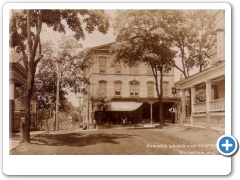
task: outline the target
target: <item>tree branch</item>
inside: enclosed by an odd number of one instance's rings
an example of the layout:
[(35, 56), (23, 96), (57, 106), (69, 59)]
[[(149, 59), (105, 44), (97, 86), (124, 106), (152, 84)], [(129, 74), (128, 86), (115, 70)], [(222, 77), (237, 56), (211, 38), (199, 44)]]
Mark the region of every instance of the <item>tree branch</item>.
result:
[(34, 66), (38, 66), (37, 65), (39, 62), (43, 57), (43, 55), (39, 55), (39, 57), (37, 57), (37, 58), (34, 62)]
[[(41, 9), (39, 13), (37, 28), (35, 29), (37, 30), (35, 39), (33, 47), (33, 53), (32, 53), (35, 58), (37, 48), (39, 44), (40, 40), (40, 35), (42, 27), (42, 19), (43, 13)], [(35, 62), (36, 64), (36, 59)], [(39, 53), (41, 53), (40, 51)]]
[(26, 70), (28, 70), (28, 57), (24, 49), (25, 49), (23, 42), (22, 42), (19, 34), (17, 30), (15, 15), (14, 10), (12, 10), (13, 24), (13, 29), (15, 34), (16, 34), (18, 42), (18, 46), (19, 45), (23, 56), (23, 60), (24, 64)]
[(177, 68), (178, 70), (184, 74), (184, 71), (180, 68), (174, 63), (173, 66)]
[(27, 10), (27, 39), (28, 43), (29, 55), (30, 60), (32, 56), (32, 40), (31, 35), (30, 20), (30, 12), (29, 11), (31, 10)]

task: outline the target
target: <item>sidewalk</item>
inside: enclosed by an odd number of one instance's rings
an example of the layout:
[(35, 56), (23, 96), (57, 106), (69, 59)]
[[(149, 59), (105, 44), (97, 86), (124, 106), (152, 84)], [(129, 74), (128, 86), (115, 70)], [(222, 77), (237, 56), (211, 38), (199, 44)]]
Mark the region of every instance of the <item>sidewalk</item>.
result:
[[(206, 128), (205, 124), (192, 124), (184, 123), (183, 126), (187, 126), (199, 128), (203, 129), (207, 129)], [(216, 127), (212, 126), (211, 129), (215, 131), (221, 132), (225, 132), (225, 128), (223, 127)], [(160, 124), (158, 123), (151, 124), (147, 123), (148, 124), (144, 124), (143, 127), (150, 128), (150, 127), (154, 128), (156, 126)], [(175, 125), (180, 126), (180, 124), (164, 123), (164, 125), (171, 126), (171, 125)]]
[[(9, 136), (9, 150), (10, 152), (13, 148), (14, 149), (20, 145), (20, 133), (11, 133)], [(44, 131), (31, 131), (30, 133), (30, 137), (33, 137), (38, 135), (42, 133), (44, 133)]]
[[(184, 126), (196, 127), (199, 128), (206, 129), (206, 128), (205, 124), (184, 124)], [(211, 129), (215, 131), (221, 132), (225, 132), (225, 128), (223, 127), (216, 127), (212, 126)]]

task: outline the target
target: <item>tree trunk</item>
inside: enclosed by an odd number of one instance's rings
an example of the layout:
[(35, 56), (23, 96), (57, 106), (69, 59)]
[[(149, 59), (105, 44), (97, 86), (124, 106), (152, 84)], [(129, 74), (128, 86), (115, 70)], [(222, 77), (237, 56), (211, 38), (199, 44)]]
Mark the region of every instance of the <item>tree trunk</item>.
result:
[[(160, 69), (160, 85), (158, 82), (158, 75), (156, 67), (154, 71), (154, 69), (152, 66), (152, 70), (154, 75), (155, 81), (155, 85), (158, 98), (159, 104), (159, 121), (161, 130), (163, 128), (163, 124), (162, 111), (162, 69)], [(159, 89), (160, 87), (160, 91), (159, 93)]]
[(202, 72), (202, 64), (200, 64), (199, 68), (199, 72)]
[(162, 69), (160, 69), (160, 89), (159, 104), (159, 115), (160, 125), (160, 129), (164, 128), (163, 127), (164, 122), (163, 118), (163, 114), (162, 109), (163, 111), (162, 106), (162, 100), (163, 94), (162, 81), (163, 83), (162, 77), (163, 79)]
[(48, 119), (49, 118), (46, 118), (45, 123), (45, 133), (48, 133), (49, 132)]
[(30, 101), (28, 99), (27, 91), (24, 91), (24, 96), (22, 101), (25, 112), (24, 119), (25, 117), (25, 120), (20, 122), (21, 123), (20, 128), (21, 128), (20, 133), (20, 142), (28, 142), (29, 144), (30, 140)]
[(34, 85), (34, 80), (35, 72), (34, 61), (33, 57), (30, 58), (33, 58), (29, 60), (29, 64), (27, 80), (27, 84), (26, 89), (23, 90), (24, 94), (23, 105), (26, 111), (25, 118), (25, 123), (22, 124), (22, 128), (21, 132), (22, 134), (20, 140), (20, 142), (30, 142), (30, 133), (31, 115), (30, 107), (31, 105), (31, 101), (32, 93)]
[(99, 116), (98, 115), (99, 119), (99, 124), (98, 122), (99, 126), (99, 130), (100, 128), (100, 111), (98, 112)]

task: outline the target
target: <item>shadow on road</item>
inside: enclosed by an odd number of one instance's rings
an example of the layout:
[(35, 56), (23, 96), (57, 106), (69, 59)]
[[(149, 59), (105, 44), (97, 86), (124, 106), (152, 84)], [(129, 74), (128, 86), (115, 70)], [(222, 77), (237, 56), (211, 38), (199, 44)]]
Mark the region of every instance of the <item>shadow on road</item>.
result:
[(100, 143), (106, 143), (119, 144), (119, 142), (115, 140), (122, 138), (127, 138), (133, 135), (125, 134), (108, 134), (102, 133), (92, 134), (88, 135), (79, 133), (69, 133), (67, 134), (41, 134), (31, 139), (31, 143), (34, 144), (41, 145), (60, 146), (74, 146), (78, 147), (81, 146), (85, 146), (92, 145)]

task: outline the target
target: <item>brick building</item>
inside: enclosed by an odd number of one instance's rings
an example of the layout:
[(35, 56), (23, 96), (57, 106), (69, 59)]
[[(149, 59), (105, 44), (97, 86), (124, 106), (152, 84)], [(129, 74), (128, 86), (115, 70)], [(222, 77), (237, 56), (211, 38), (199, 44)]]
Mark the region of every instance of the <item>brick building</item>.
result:
[[(85, 69), (85, 76), (90, 79), (90, 84), (85, 87), (88, 92), (83, 98), (82, 114), (84, 123), (92, 124), (96, 118), (96, 114), (94, 104), (91, 97), (97, 94), (97, 92), (105, 92), (110, 100), (111, 98), (111, 111), (107, 113), (107, 117), (104, 118), (102, 123), (107, 120), (114, 124), (120, 124), (124, 122), (122, 117), (126, 118), (126, 122), (130, 121), (133, 123), (138, 123), (143, 121), (148, 122), (158, 122), (158, 105), (157, 94), (155, 88), (154, 79), (151, 68), (143, 64), (138, 66), (130, 67), (126, 65), (114, 63), (109, 54), (109, 50), (112, 43), (111, 43), (91, 48), (92, 54), (91, 67)], [(164, 74), (163, 83), (163, 116), (165, 120), (172, 120), (172, 115), (169, 110), (179, 99), (172, 94), (172, 88), (174, 85), (174, 72), (173, 69), (169, 72)]]

